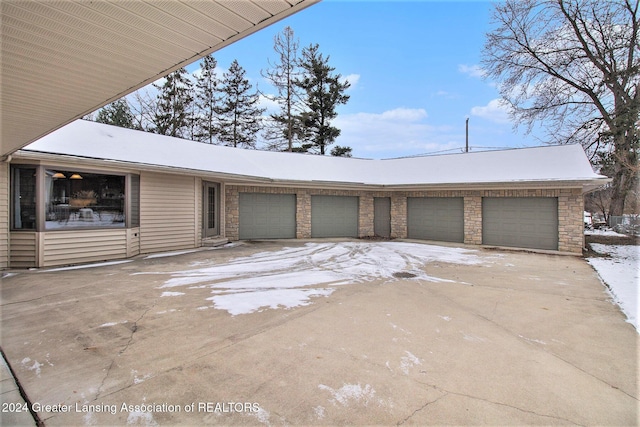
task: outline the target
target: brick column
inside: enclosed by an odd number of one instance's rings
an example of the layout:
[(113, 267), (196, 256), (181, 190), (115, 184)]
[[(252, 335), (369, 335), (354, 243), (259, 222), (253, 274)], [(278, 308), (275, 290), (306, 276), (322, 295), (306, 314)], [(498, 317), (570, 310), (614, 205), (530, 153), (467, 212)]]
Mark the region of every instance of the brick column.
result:
[(478, 245), (482, 244), (482, 197), (478, 196), (466, 196), (464, 199), (464, 243)]
[(361, 193), (359, 197), (359, 222), (358, 233), (359, 237), (367, 237), (374, 236), (374, 199), (372, 195), (368, 194)]
[(559, 251), (581, 254), (582, 250), (585, 245), (584, 238), (584, 220), (583, 216), (584, 206), (584, 200), (581, 189), (562, 189), (558, 198), (558, 231), (559, 235), (558, 248)]
[(296, 238), (300, 239), (307, 238), (311, 238), (311, 196), (306, 190), (299, 190), (296, 195)]
[(407, 196), (393, 195), (391, 198), (391, 238), (407, 238)]
[(230, 241), (239, 240), (239, 195), (238, 188), (234, 186), (225, 186), (225, 220), (226, 236)]

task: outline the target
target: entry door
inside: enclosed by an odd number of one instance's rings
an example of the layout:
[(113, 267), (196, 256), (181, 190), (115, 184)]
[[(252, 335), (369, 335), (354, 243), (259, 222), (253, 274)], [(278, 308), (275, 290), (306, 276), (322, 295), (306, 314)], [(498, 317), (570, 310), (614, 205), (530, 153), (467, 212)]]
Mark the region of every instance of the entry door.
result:
[(203, 237), (205, 238), (220, 235), (219, 222), (219, 184), (204, 182), (203, 185)]
[(389, 238), (391, 234), (391, 200), (387, 197), (374, 197), (374, 232), (375, 236), (386, 238)]

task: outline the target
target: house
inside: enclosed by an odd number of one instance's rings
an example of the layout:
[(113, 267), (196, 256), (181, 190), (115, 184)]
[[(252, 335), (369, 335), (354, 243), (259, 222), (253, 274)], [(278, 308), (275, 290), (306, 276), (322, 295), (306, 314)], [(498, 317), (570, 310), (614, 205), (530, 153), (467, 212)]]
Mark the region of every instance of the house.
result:
[(249, 0), (232, 2), (224, 0), (175, 0), (168, 2), (119, 2), (101, 1), (87, 2), (65, 1), (59, 2), (12, 0), (3, 0), (0, 4), (0, 16), (3, 24), (0, 28), (0, 56), (2, 60), (0, 135), (0, 269), (8, 268), (10, 243), (8, 181), (10, 160), (14, 152), (49, 133), (172, 72), (315, 4), (321, 0)]
[(217, 239), (280, 239), (375, 236), (547, 250), (581, 254), (583, 246), (583, 195), (609, 181), (594, 172), (581, 146), (570, 145), (380, 160), (374, 160), (248, 150), (218, 146), (78, 120), (15, 152), (8, 161), (11, 174), (5, 190), (9, 192), (9, 266), (13, 268), (39, 267), (126, 258), (140, 254), (197, 248)]

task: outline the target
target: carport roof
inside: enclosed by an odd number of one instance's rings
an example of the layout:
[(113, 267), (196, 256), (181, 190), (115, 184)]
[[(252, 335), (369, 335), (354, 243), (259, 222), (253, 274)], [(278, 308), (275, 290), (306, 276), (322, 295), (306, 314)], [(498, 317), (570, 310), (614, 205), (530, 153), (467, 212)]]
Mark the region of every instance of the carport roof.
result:
[(348, 158), (241, 149), (208, 144), (86, 121), (78, 120), (29, 145), (17, 153), (17, 157), (70, 156), (74, 160), (106, 160), (144, 169), (154, 169), (213, 175), (235, 181), (268, 183), (387, 187), (454, 186), (458, 187), (505, 184), (536, 184), (542, 186), (578, 186), (587, 191), (607, 183), (609, 178), (594, 173), (582, 147), (578, 145), (545, 146), (530, 148), (379, 160)]
[(0, 5), (0, 141), (0, 156), (9, 154), (54, 130), (160, 78), (175, 70), (318, 2), (320, 0), (175, 0), (155, 1), (71, 0), (61, 1), (39, 0), (1, 0)]

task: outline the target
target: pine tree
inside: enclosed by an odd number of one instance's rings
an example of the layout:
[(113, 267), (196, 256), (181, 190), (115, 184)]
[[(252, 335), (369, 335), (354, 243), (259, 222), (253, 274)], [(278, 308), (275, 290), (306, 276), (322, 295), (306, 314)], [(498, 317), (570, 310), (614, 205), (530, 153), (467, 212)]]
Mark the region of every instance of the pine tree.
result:
[(255, 148), (257, 135), (261, 127), (261, 115), (265, 109), (257, 106), (259, 97), (257, 92), (251, 92), (252, 86), (245, 77), (245, 71), (235, 59), (229, 69), (223, 76), (219, 91), (224, 96), (221, 107), (217, 110), (218, 122), (217, 130), (219, 139), (224, 145), (236, 147)]
[(333, 147), (331, 151), (331, 155), (337, 157), (352, 157), (352, 148), (350, 147), (346, 147), (337, 145)]
[(348, 81), (340, 82), (341, 74), (333, 74), (335, 68), (328, 65), (329, 57), (325, 57), (318, 51), (320, 47), (316, 44), (303, 49), (300, 65), (303, 70), (303, 76), (295, 80), (296, 84), (305, 91), (304, 101), (306, 110), (298, 116), (303, 126), (300, 137), (306, 142), (302, 147), (303, 152), (307, 149), (317, 150), (324, 156), (327, 146), (333, 143), (340, 134), (340, 129), (331, 126), (331, 120), (337, 116), (335, 109), (339, 104), (345, 104), (350, 96), (343, 93), (351, 86)]
[(216, 142), (216, 136), (218, 132), (217, 114), (215, 113), (219, 110), (221, 99), (219, 95), (219, 80), (215, 73), (217, 62), (214, 56), (210, 55), (203, 58), (200, 71), (195, 84), (195, 93), (194, 97), (195, 101), (196, 117), (196, 131), (194, 137), (195, 140), (212, 144)]
[(96, 117), (95, 121), (101, 123), (113, 125), (125, 128), (133, 129), (135, 128), (134, 121), (134, 117), (131, 111), (128, 103), (124, 97), (117, 100), (99, 110)]
[(264, 136), (271, 143), (267, 146), (271, 149), (292, 151), (297, 128), (296, 116), (300, 111), (300, 87), (294, 84), (295, 79), (299, 77), (298, 54), (299, 42), (294, 37), (294, 31), (288, 26), (283, 29), (282, 34), (277, 34), (274, 38), (274, 49), (278, 57), (277, 61), (273, 64), (269, 61), (270, 68), (261, 72), (262, 76), (268, 80), (277, 90), (277, 95), (264, 95), (269, 99), (278, 103), (280, 107), (280, 112), (276, 114), (271, 114), (267, 129)]
[(153, 85), (160, 91), (157, 96), (157, 110), (153, 118), (153, 132), (176, 137), (184, 137), (188, 136), (188, 131), (191, 124), (191, 105), (193, 101), (192, 84), (187, 75), (186, 68), (181, 68), (166, 76), (166, 82), (161, 86)]

